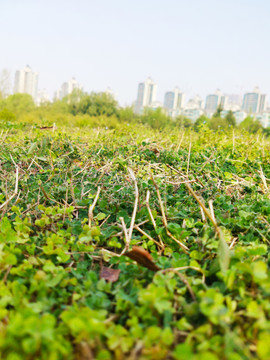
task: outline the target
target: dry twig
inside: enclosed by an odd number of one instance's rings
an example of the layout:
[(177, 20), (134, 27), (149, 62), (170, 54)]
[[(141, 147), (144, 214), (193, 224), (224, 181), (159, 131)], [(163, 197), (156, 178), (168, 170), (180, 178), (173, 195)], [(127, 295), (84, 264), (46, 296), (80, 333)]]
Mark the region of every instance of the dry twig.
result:
[(101, 187), (98, 187), (98, 189), (93, 203), (89, 206), (88, 217), (88, 223), (89, 227), (91, 227), (91, 223), (93, 220), (93, 211), (97, 202), (97, 200), (98, 200), (101, 189)]
[(166, 229), (166, 231), (167, 235), (177, 243), (182, 249), (185, 253), (188, 253), (189, 250), (187, 246), (174, 237), (168, 229), (168, 225), (167, 221), (163, 204), (159, 190), (158, 186), (151, 172), (149, 172), (151, 179), (152, 180), (157, 193), (159, 203), (161, 211), (163, 224)]
[(13, 198), (17, 195), (18, 191), (18, 187), (19, 175), (19, 168), (16, 164), (16, 174), (15, 187), (14, 192), (4, 203), (0, 205), (0, 209), (5, 208)]

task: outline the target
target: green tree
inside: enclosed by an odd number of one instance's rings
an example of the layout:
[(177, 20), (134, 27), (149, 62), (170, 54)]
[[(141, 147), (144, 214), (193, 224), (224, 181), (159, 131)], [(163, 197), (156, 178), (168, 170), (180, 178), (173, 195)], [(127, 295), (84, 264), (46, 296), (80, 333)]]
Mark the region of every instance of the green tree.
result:
[(209, 122), (209, 128), (213, 130), (226, 129), (230, 127), (230, 126), (234, 126), (236, 125), (236, 121), (232, 111), (229, 111), (225, 117), (221, 117), (222, 108), (221, 105), (219, 105), (216, 111), (213, 115)]
[(195, 121), (194, 126), (195, 131), (199, 131), (201, 127), (206, 126), (210, 125), (209, 124), (209, 118), (205, 115), (203, 114)]
[(68, 108), (70, 113), (74, 115), (81, 114), (87, 114), (91, 116), (110, 116), (117, 115), (118, 110), (117, 106), (117, 102), (109, 95), (105, 93), (96, 93), (94, 92), (89, 95), (85, 93), (81, 92), (79, 94), (76, 90), (75, 94), (74, 92), (68, 97), (64, 99), (68, 104)]
[(15, 114), (8, 110), (9, 109), (4, 108), (1, 112), (0, 110), (0, 121), (11, 121), (15, 120), (16, 117)]
[(218, 117), (214, 117), (214, 115), (209, 121), (208, 125), (210, 129), (215, 130), (223, 129), (227, 129), (229, 126), (229, 125), (225, 118)]
[(255, 133), (263, 129), (263, 127), (259, 120), (258, 120), (251, 116), (247, 116), (239, 125), (239, 128), (242, 129), (243, 129), (251, 133)]
[(192, 120), (184, 116), (181, 115), (176, 118), (175, 123), (177, 127), (188, 128), (192, 127), (193, 123)]
[(163, 128), (167, 126), (172, 126), (173, 122), (171, 118), (165, 114), (163, 109), (160, 107), (154, 110), (149, 108), (144, 109), (144, 113), (141, 117), (141, 120), (143, 124), (147, 124), (153, 128), (160, 129), (158, 128)]
[(230, 110), (225, 117), (226, 121), (227, 121), (228, 125), (235, 126), (236, 126), (236, 120), (234, 115), (232, 111)]
[(223, 110), (222, 106), (221, 105), (220, 103), (217, 108), (215, 113), (213, 114), (213, 118), (221, 118), (221, 113)]
[(28, 94), (24, 94), (19, 93), (12, 95), (9, 96), (5, 99), (1, 101), (1, 108), (0, 110), (6, 109), (11, 112), (18, 116), (22, 114), (22, 113), (29, 112), (35, 109), (35, 104), (32, 97)]
[(134, 111), (133, 107), (126, 107), (124, 108), (120, 108), (118, 111), (118, 118), (122, 123), (122, 121), (127, 122), (132, 122), (140, 120), (138, 115), (134, 113)]

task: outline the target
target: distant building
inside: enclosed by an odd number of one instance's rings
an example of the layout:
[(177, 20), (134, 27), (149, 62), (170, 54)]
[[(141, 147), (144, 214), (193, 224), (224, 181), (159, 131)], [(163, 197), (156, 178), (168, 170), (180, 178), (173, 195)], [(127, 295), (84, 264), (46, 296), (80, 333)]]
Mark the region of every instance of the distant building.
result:
[(185, 108), (182, 113), (183, 116), (191, 120), (193, 121), (191, 122), (195, 122), (203, 113), (203, 110), (201, 109), (195, 108), (191, 109), (193, 108)]
[(117, 96), (112, 90), (110, 87), (107, 87), (107, 89), (105, 91), (106, 94), (110, 96), (113, 100), (117, 101)]
[(244, 96), (242, 106), (242, 110), (246, 111), (248, 113), (260, 113), (265, 111), (267, 106), (267, 97), (265, 94), (261, 94), (258, 88), (255, 88), (253, 92), (248, 93), (244, 94)]
[(222, 109), (226, 108), (228, 103), (228, 99), (226, 95), (221, 95), (220, 100), (220, 104), (219, 104), (222, 108)]
[(64, 82), (59, 90), (55, 92), (55, 99), (60, 100), (61, 100), (68, 95), (69, 95), (76, 89), (82, 90), (83, 89), (82, 85), (79, 84), (75, 78), (73, 78), (67, 82)]
[(215, 94), (213, 94), (207, 95), (205, 103), (205, 111), (208, 116), (211, 116), (217, 109), (220, 104), (222, 108), (225, 108), (227, 104), (227, 97), (220, 92), (220, 90), (217, 90)]
[(186, 95), (182, 92), (180, 90), (177, 86), (174, 90), (175, 91), (170, 91), (165, 93), (164, 102), (164, 107), (168, 114), (169, 115), (174, 118), (179, 115), (184, 106), (185, 96)]
[(141, 83), (139, 83), (138, 88), (137, 99), (135, 105), (134, 112), (138, 114), (142, 114), (145, 107), (151, 107), (151, 106), (156, 100), (157, 86), (150, 77), (145, 82)]
[(265, 94), (260, 94), (260, 98), (259, 107), (258, 111), (261, 113), (266, 111), (267, 107), (267, 95)]
[(27, 65), (24, 69), (16, 71), (15, 75), (14, 88), (14, 93), (26, 93), (32, 96), (33, 100), (36, 101), (37, 99), (38, 79), (38, 73), (32, 71), (29, 65)]
[(36, 103), (40, 106), (40, 105), (50, 101), (50, 96), (46, 90), (44, 89), (38, 91)]
[(202, 109), (204, 105), (203, 102), (202, 98), (198, 95), (197, 94), (194, 98), (190, 99), (189, 100), (185, 106), (185, 109)]
[(228, 110), (234, 111), (232, 112), (239, 111), (241, 109), (242, 101), (242, 97), (240, 95), (236, 94), (228, 94), (227, 96), (226, 94), (227, 100), (227, 102), (225, 106), (224, 105), (224, 110)]
[(152, 110), (157, 110), (158, 108), (162, 108), (163, 110), (163, 106), (162, 102), (158, 101), (154, 101), (156, 102), (152, 102), (150, 106), (147, 107), (150, 108)]
[(270, 127), (270, 112), (264, 112), (260, 114), (258, 114), (256, 115), (256, 119), (259, 120), (264, 128)]
[(196, 95), (196, 96), (188, 101), (181, 113), (183, 116), (188, 118), (194, 122), (203, 114), (203, 101), (199, 95)]
[(237, 125), (241, 123), (247, 116), (247, 113), (243, 111), (236, 111), (235, 113), (234, 111), (235, 120), (236, 118), (236, 123)]

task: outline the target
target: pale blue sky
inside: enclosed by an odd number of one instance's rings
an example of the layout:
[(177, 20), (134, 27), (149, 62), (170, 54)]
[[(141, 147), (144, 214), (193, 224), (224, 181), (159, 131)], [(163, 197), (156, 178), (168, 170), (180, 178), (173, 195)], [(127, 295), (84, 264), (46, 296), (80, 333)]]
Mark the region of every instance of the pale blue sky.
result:
[(270, 96), (270, 0), (264, 0), (109, 0), (0, 0), (0, 42), (1, 46), (0, 71), (5, 68), (9, 69), (12, 73), (28, 64), (39, 73), (39, 88), (46, 88), (51, 95), (63, 82), (75, 77), (84, 87), (85, 91), (103, 91), (109, 85), (117, 94), (121, 105), (130, 104), (136, 98), (138, 83), (150, 75), (158, 85), (158, 100), (163, 101), (164, 92), (178, 86), (187, 93), (188, 97), (199, 94), (203, 97), (219, 88), (226, 93), (241, 93), (252, 90), (255, 85)]

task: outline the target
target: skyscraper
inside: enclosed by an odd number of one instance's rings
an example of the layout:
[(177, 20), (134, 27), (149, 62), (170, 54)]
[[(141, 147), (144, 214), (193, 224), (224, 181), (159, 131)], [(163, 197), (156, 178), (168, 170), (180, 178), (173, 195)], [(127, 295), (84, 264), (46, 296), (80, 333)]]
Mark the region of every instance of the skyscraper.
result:
[(64, 82), (59, 90), (55, 92), (55, 98), (59, 100), (61, 100), (66, 96), (70, 94), (76, 89), (82, 90), (82, 85), (79, 84), (77, 80), (73, 77), (72, 79), (66, 82)]
[(194, 98), (190, 99), (189, 100), (185, 106), (185, 109), (202, 109), (204, 104), (203, 105), (203, 101), (202, 98), (198, 95), (197, 94)]
[(151, 78), (148, 78), (145, 82), (141, 83), (139, 83), (138, 90), (137, 99), (135, 105), (134, 111), (138, 114), (142, 114), (143, 112), (144, 107), (150, 107), (156, 100), (157, 85), (155, 84)]
[(225, 110), (230, 111), (228, 110), (235, 111), (239, 111), (241, 108), (242, 103), (242, 99), (241, 95), (237, 94), (228, 94), (226, 95), (227, 99), (227, 104), (222, 108)]
[(44, 90), (39, 90), (37, 94), (37, 97), (36, 102), (39, 107), (40, 105), (50, 101), (50, 96), (47, 91), (46, 89), (42, 89)]
[(14, 89), (14, 93), (26, 93), (32, 96), (35, 102), (37, 98), (38, 80), (38, 73), (32, 71), (29, 65), (27, 65), (24, 69), (16, 71), (15, 76)]
[(242, 106), (242, 110), (243, 110), (249, 113), (256, 113), (265, 111), (267, 103), (267, 97), (265, 94), (261, 94), (259, 90), (259, 88), (255, 88), (253, 92), (248, 93), (244, 94), (244, 96)]
[(217, 90), (215, 94), (213, 94), (207, 95), (205, 103), (205, 111), (207, 115), (212, 115), (217, 109), (219, 105), (221, 105), (223, 109), (226, 105), (227, 101), (227, 97), (223, 95), (220, 91), (221, 90)]
[(179, 88), (177, 87), (173, 90), (175, 91), (170, 91), (165, 93), (164, 102), (164, 107), (167, 111), (169, 116), (175, 117), (179, 115), (180, 113), (180, 111), (183, 107), (185, 98), (185, 94), (181, 92)]

